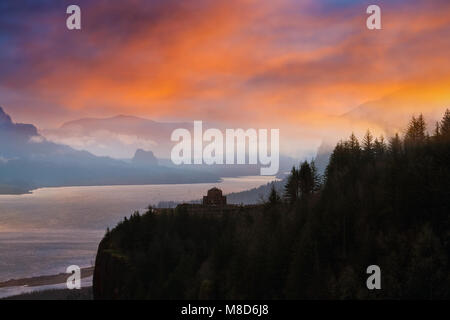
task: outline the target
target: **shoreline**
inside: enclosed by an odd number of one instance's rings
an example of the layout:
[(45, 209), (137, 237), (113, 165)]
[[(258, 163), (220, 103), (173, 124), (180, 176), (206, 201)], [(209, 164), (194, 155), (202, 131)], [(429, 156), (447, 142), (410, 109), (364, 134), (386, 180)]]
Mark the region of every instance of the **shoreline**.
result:
[[(36, 190), (45, 189), (69, 188), (90, 187), (115, 187), (124, 186), (128, 187), (137, 186), (154, 186), (158, 185), (162, 186), (173, 185), (179, 185), (202, 184), (220, 183), (227, 179), (237, 179), (249, 177), (268, 177), (270, 176), (254, 175), (232, 175), (212, 179), (208, 179), (192, 182), (177, 182), (155, 183), (124, 184), (119, 183), (117, 184), (85, 184), (75, 185), (77, 184), (50, 186), (40, 186), (28, 189), (29, 188), (23, 188), (11, 186), (7, 186), (11, 188), (9, 189), (0, 185), (0, 196), (27, 195), (33, 194)], [(285, 174), (278, 174), (271, 176), (275, 182), (276, 178), (282, 180), (282, 176)], [(260, 186), (254, 187), (256, 188)]]
[(6, 196), (29, 195), (34, 193), (34, 191), (42, 189), (70, 188), (89, 187), (108, 187), (129, 186), (127, 187), (134, 186), (144, 186), (167, 185), (182, 185), (199, 184), (218, 183), (222, 182), (224, 178), (236, 178), (247, 177), (245, 176), (235, 176), (231, 177), (221, 177), (217, 179), (211, 179), (211, 181), (188, 182), (182, 183), (175, 182), (161, 183), (154, 183), (132, 184), (105, 184), (71, 185), (49, 186), (42, 186), (30, 189), (20, 189), (11, 191), (4, 189), (0, 189), (0, 196)]
[[(48, 275), (25, 278), (15, 279), (11, 279), (0, 283), (0, 289), (4, 288), (17, 287), (36, 287), (50, 285), (62, 284), (66, 282), (70, 274), (66, 273), (60, 273), (53, 275)], [(94, 266), (81, 268), (81, 279), (87, 278), (93, 276), (94, 271), (94, 267)]]

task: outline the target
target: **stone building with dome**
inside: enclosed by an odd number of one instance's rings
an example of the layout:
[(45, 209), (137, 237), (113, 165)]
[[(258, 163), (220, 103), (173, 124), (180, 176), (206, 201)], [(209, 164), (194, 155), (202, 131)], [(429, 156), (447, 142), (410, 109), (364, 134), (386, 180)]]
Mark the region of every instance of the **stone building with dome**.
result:
[[(223, 195), (222, 190), (215, 187), (208, 190), (207, 195), (203, 197), (202, 203), (184, 203), (177, 205), (176, 209), (186, 210), (187, 213), (192, 214), (229, 214), (241, 212), (243, 210), (250, 210), (261, 206), (259, 205), (245, 205), (227, 204), (227, 197)], [(155, 209), (157, 211), (164, 210), (166, 209)]]
[(222, 192), (223, 191), (215, 187), (207, 191), (207, 195), (203, 197), (203, 202), (201, 203), (205, 206), (223, 206), (227, 204), (227, 201), (226, 196), (223, 196)]

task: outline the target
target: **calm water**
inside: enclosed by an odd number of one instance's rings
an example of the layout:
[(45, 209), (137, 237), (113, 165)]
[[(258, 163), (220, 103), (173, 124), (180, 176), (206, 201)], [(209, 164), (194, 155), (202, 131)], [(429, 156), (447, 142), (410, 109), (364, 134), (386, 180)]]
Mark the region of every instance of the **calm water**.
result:
[[(222, 182), (213, 184), (167, 185), (121, 186), (43, 188), (26, 195), (0, 195), (0, 282), (13, 278), (20, 278), (64, 272), (67, 266), (75, 264), (81, 267), (94, 264), (97, 247), (107, 227), (114, 227), (119, 220), (137, 210), (143, 211), (150, 204), (156, 204), (160, 201), (187, 201), (201, 198), (210, 187), (217, 186), (226, 193), (243, 191), (274, 181), (274, 177), (255, 176), (257, 177), (224, 178)], [(14, 288), (12, 289), (0, 289), (0, 297), (31, 290), (27, 288)]]

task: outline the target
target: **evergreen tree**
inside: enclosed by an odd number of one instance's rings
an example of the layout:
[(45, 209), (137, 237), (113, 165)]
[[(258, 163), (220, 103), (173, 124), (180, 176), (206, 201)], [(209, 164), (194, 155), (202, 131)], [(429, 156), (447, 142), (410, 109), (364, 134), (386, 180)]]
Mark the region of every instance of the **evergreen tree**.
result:
[(284, 197), (286, 201), (287, 202), (291, 204), (295, 203), (299, 198), (299, 175), (298, 171), (294, 166), (291, 171), (291, 173), (288, 178), (284, 190)]
[(436, 122), (435, 128), (434, 135), (435, 138), (439, 138), (440, 136), (440, 126), (439, 122)]
[(366, 157), (370, 158), (373, 156), (374, 146), (373, 137), (370, 131), (368, 129), (363, 139), (363, 143), (362, 141), (363, 146), (363, 150)]
[(440, 125), (440, 133), (442, 137), (446, 139), (450, 138), (450, 109), (446, 109), (446, 111)]
[(281, 198), (275, 188), (274, 183), (271, 184), (271, 190), (268, 199), (268, 203), (271, 205), (276, 205), (280, 203), (281, 203)]
[(407, 131), (405, 137), (405, 144), (408, 145), (416, 145), (422, 143), (426, 140), (426, 124), (424, 118), (422, 114), (420, 114), (417, 118), (413, 116), (408, 126)]
[(360, 150), (361, 150), (359, 142), (357, 138), (353, 132), (347, 142), (348, 146), (353, 153), (354, 151), (354, 154), (358, 154), (359, 155)]
[(384, 137), (381, 135), (380, 137), (375, 139), (374, 144), (374, 153), (376, 157), (380, 157), (384, 155), (387, 149), (386, 144), (384, 140)]
[(400, 138), (398, 133), (396, 133), (395, 136), (390, 139), (389, 144), (389, 151), (396, 159), (402, 152), (402, 142)]
[(312, 173), (313, 181), (313, 192), (319, 191), (321, 188), (322, 182), (322, 178), (318, 172), (318, 170), (315, 164), (315, 162), (313, 159), (310, 164)]
[(352, 133), (349, 138), (344, 144), (345, 149), (345, 153), (349, 156), (349, 166), (352, 167), (356, 166), (360, 159), (361, 155), (361, 149), (360, 144), (357, 138), (354, 133)]
[(300, 167), (299, 174), (299, 183), (300, 193), (302, 197), (304, 197), (312, 193), (314, 189), (314, 181), (313, 172), (308, 162), (304, 161), (301, 165)]

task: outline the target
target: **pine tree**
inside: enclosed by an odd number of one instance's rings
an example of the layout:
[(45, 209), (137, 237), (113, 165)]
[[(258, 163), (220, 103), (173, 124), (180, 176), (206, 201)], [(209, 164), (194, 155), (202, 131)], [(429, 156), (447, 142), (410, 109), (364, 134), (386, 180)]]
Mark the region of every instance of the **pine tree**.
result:
[(417, 130), (419, 138), (422, 138), (426, 136), (426, 123), (422, 114), (420, 114), (417, 120)]
[(440, 126), (439, 122), (436, 122), (434, 134), (434, 137), (438, 138), (440, 135)]
[(402, 143), (398, 133), (396, 133), (395, 136), (390, 139), (389, 144), (389, 151), (396, 159), (402, 152)]
[(371, 152), (373, 149), (373, 137), (370, 131), (371, 130), (367, 130), (367, 131), (363, 139), (363, 150), (367, 152)]
[(352, 167), (354, 167), (359, 162), (361, 155), (361, 148), (358, 140), (354, 133), (352, 133), (349, 138), (344, 144), (344, 154), (349, 157), (350, 161), (347, 163)]
[(271, 205), (276, 205), (280, 203), (281, 203), (281, 199), (277, 192), (275, 188), (274, 183), (271, 184), (271, 190), (268, 199), (268, 203)]
[(385, 141), (384, 142), (384, 137), (381, 135), (380, 137), (375, 139), (374, 146), (374, 152), (376, 157), (380, 157), (384, 155), (387, 149)]
[(374, 146), (373, 137), (370, 131), (368, 129), (363, 139), (362, 145), (363, 145), (364, 156), (369, 159), (370, 159), (373, 157), (374, 151)]
[(291, 173), (288, 178), (284, 190), (284, 197), (285, 201), (291, 204), (295, 203), (298, 200), (299, 196), (298, 172), (298, 171), (294, 166), (291, 171)]
[(309, 164), (306, 160), (301, 165), (299, 172), (299, 185), (301, 196), (303, 197), (308, 195), (311, 194), (314, 188), (314, 182), (313, 173)]
[(440, 125), (440, 132), (441, 136), (447, 139), (450, 138), (450, 109), (446, 109), (446, 111)]
[(426, 139), (426, 124), (424, 118), (422, 114), (420, 114), (417, 118), (413, 116), (408, 126), (407, 131), (405, 137), (405, 144), (408, 145), (416, 145), (425, 141)]
[(359, 142), (354, 133), (352, 133), (347, 143), (351, 151), (356, 152), (354, 153), (359, 153), (360, 149), (361, 150)]
[(318, 172), (318, 170), (315, 164), (315, 162), (313, 159), (310, 164), (312, 173), (313, 181), (313, 192), (319, 191), (321, 188), (322, 182), (322, 178)]

